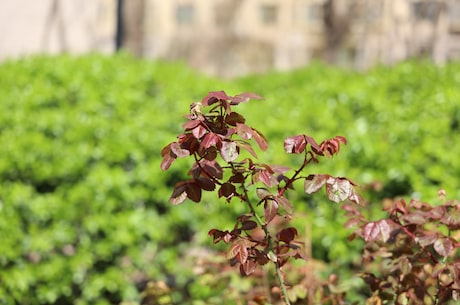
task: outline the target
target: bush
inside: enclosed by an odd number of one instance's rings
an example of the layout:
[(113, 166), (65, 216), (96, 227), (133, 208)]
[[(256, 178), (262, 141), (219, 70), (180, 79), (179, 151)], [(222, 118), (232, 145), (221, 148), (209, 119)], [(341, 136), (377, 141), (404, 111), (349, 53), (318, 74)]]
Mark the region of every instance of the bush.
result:
[[(256, 92), (265, 97), (264, 107), (277, 115), (262, 114), (256, 104), (242, 106), (246, 115), (274, 144), (268, 148), (269, 164), (289, 164), (282, 151), (282, 139), (301, 130), (323, 139), (336, 134), (345, 135), (351, 144), (331, 166), (318, 164), (312, 171), (346, 176), (358, 182), (372, 186), (385, 185), (383, 189), (373, 188), (372, 199), (412, 194), (428, 200), (442, 186), (452, 198), (460, 195), (456, 181), (460, 171), (457, 136), (459, 125), (458, 93), (459, 63), (451, 63), (439, 69), (426, 62), (407, 62), (391, 68), (380, 67), (364, 74), (339, 70), (319, 64), (291, 73), (275, 73), (238, 79), (230, 83), (204, 77), (179, 64), (138, 60), (123, 54), (111, 57), (93, 54), (81, 57), (35, 57), (3, 63), (0, 68), (0, 230), (0, 304), (114, 304), (122, 301), (138, 303), (147, 281), (168, 284), (174, 303), (191, 304), (193, 299), (218, 304), (223, 298), (223, 284), (230, 282), (224, 273), (212, 291), (201, 290), (210, 282), (198, 277), (193, 252), (207, 251), (210, 241), (206, 235), (208, 227), (233, 227), (233, 217), (240, 212), (236, 206), (224, 207), (225, 212), (208, 197), (204, 197), (204, 204), (190, 209), (171, 208), (167, 202), (174, 184), (185, 177), (186, 161), (166, 174), (160, 173), (161, 148), (180, 131), (180, 116), (190, 103), (199, 99), (209, 91), (224, 89), (231, 94), (246, 91)], [(312, 229), (310, 236), (314, 258), (328, 262), (325, 274), (334, 271), (346, 278), (357, 261), (359, 245), (344, 240), (349, 232), (338, 219), (345, 214), (336, 207), (319, 204), (322, 199), (310, 199), (300, 192), (291, 198), (306, 217), (292, 220)], [(247, 282), (241, 279), (242, 286), (234, 294), (244, 293)], [(373, 216), (381, 215), (370, 209)]]

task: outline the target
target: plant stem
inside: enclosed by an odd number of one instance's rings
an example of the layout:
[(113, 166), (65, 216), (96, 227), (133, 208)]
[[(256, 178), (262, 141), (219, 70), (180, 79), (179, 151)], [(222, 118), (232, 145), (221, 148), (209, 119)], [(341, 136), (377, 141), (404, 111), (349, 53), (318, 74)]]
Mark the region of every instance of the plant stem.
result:
[(279, 262), (275, 263), (275, 264), (277, 276), (279, 280), (281, 289), (285, 304), (288, 305), (290, 305), (290, 302), (288, 296), (286, 287), (284, 282), (284, 278), (281, 272), (281, 269), (278, 263)]
[[(267, 237), (268, 249), (271, 252), (273, 248), (271, 236), (269, 232), (266, 224), (265, 224), (257, 213), (253, 205), (249, 199), (247, 190), (243, 183), (242, 184), (245, 196), (244, 200), (247, 204), (250, 209), (251, 212), (254, 216), (257, 222), (262, 228), (264, 232)], [(291, 305), (287, 294), (287, 291), (283, 276), (281, 272), (281, 267), (280, 267), (278, 262), (273, 262), (275, 266), (277, 277), (279, 281), (281, 290), (282, 290), (282, 296), (286, 305)]]

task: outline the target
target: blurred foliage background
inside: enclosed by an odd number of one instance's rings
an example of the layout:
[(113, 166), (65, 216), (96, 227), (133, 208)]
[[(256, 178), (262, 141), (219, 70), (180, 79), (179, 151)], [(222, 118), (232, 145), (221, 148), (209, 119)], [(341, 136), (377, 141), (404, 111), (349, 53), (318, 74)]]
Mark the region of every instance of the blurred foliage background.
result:
[[(446, 189), (448, 198), (459, 198), (460, 153), (460, 63), (454, 62), (438, 67), (427, 61), (407, 61), (391, 67), (378, 67), (364, 73), (336, 68), (319, 63), (288, 73), (276, 72), (224, 81), (203, 76), (181, 64), (137, 59), (122, 53), (111, 57), (95, 54), (78, 57), (67, 56), (37, 56), (1, 63), (0, 69), (0, 304), (139, 304), (149, 289), (161, 293), (161, 287), (168, 291), (167, 296), (158, 296), (155, 302), (167, 304), (241, 304), (237, 299), (251, 288), (251, 282), (230, 271), (207, 270), (214, 264), (223, 262), (218, 252), (223, 247), (213, 245), (206, 232), (212, 228), (231, 229), (236, 214), (244, 210), (236, 204), (226, 204), (209, 194), (200, 205), (189, 202), (173, 208), (168, 202), (174, 183), (187, 175), (187, 160), (178, 160), (167, 173), (160, 170), (161, 148), (175, 139), (191, 103), (199, 100), (210, 91), (224, 90), (231, 95), (253, 91), (266, 99), (239, 106), (249, 125), (262, 132), (271, 144), (267, 153), (259, 156), (265, 163), (296, 165), (300, 161), (284, 153), (282, 144), (285, 137), (304, 132), (319, 141), (337, 135), (345, 136), (349, 142), (335, 159), (309, 167), (310, 173), (327, 173), (350, 178), (362, 186), (362, 193), (369, 202), (368, 214), (378, 218), (382, 199), (403, 196), (436, 202), (439, 188)], [(361, 283), (353, 275), (359, 263), (360, 243), (346, 241), (350, 231), (343, 228), (344, 211), (321, 196), (308, 197), (300, 191), (291, 194), (297, 216), (294, 222), (311, 245), (313, 258), (321, 263), (320, 273), (327, 277), (330, 272), (340, 274), (344, 286), (356, 289), (351, 298), (362, 298)]]

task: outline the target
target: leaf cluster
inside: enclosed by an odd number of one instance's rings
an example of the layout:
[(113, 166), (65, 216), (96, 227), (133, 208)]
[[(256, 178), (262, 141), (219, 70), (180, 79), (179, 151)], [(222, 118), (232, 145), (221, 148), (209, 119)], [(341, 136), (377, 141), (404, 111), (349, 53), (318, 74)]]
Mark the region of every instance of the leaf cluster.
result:
[[(408, 203), (403, 199), (387, 202), (385, 209), (386, 217), (375, 221), (369, 221), (354, 207), (350, 205), (343, 206), (348, 212), (349, 220), (346, 225), (359, 227), (354, 234), (363, 238), (366, 243), (362, 256), (363, 264), (368, 270), (363, 270), (361, 276), (368, 285), (373, 294), (369, 300), (372, 304), (380, 304), (389, 302), (393, 304), (445, 304), (451, 301), (458, 301), (460, 289), (460, 262), (456, 251), (460, 246), (458, 239), (458, 234), (460, 227), (460, 202), (453, 200), (436, 206), (414, 199)], [(443, 189), (440, 193), (445, 197)]]
[[(201, 202), (202, 191), (216, 191), (219, 198), (224, 198), (228, 203), (237, 198), (249, 208), (248, 213), (238, 217), (233, 230), (211, 229), (208, 234), (213, 237), (214, 243), (223, 242), (230, 245), (227, 256), (232, 265), (238, 264), (242, 275), (251, 275), (258, 265), (262, 266), (272, 262), (275, 266), (286, 303), (289, 304), (281, 270), (290, 258), (305, 258), (300, 243), (294, 240), (298, 233), (294, 227), (284, 227), (274, 233), (270, 232), (269, 225), (278, 217), (290, 218), (293, 207), (287, 196), (286, 190), (293, 188), (294, 181), (304, 180), (304, 191), (308, 194), (315, 193), (324, 187), (330, 200), (337, 202), (348, 200), (358, 204), (363, 201), (354, 189), (355, 184), (346, 178), (321, 174), (302, 176), (304, 168), (311, 162), (317, 163), (319, 157), (332, 157), (340, 151), (341, 144), (346, 144), (346, 138), (339, 136), (325, 140), (318, 144), (312, 137), (305, 135), (298, 135), (286, 138), (284, 142), (284, 151), (289, 154), (299, 154), (304, 156), (303, 162), (298, 169), (292, 171), (289, 167), (270, 165), (258, 162), (256, 153), (249, 141), (254, 140), (262, 151), (267, 149), (268, 143), (262, 133), (247, 125), (244, 117), (232, 109), (243, 102), (248, 102), (250, 98), (261, 99), (258, 95), (247, 93), (229, 97), (224, 91), (210, 93), (199, 102), (191, 104), (190, 114), (186, 115), (188, 121), (183, 124), (184, 132), (178, 135), (178, 140), (167, 145), (161, 151), (162, 158), (161, 168), (166, 171), (177, 158), (192, 158), (194, 162), (188, 173), (190, 179), (176, 183), (169, 201), (174, 205), (183, 203), (187, 198), (195, 202)], [(249, 191), (254, 185), (258, 202), (253, 204)], [(258, 215), (257, 207), (263, 207), (263, 217)], [(246, 151), (250, 156), (242, 156), (242, 150)], [(254, 234), (257, 230), (263, 234)]]

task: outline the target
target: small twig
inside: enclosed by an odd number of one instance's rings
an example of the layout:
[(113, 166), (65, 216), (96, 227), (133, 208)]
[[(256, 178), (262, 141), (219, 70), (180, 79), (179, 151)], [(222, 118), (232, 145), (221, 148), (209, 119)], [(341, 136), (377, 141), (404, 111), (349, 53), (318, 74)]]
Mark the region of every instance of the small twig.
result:
[[(248, 196), (248, 193), (246, 188), (242, 182), (242, 187), (244, 191), (245, 197), (245, 201), (250, 209), (251, 212), (254, 216), (258, 224), (260, 225), (264, 232), (267, 238), (268, 247), (268, 251), (271, 251), (273, 248), (272, 239), (267, 227), (267, 226), (256, 212), (256, 211)], [(285, 304), (287, 305), (291, 305), (287, 294), (287, 291), (283, 276), (281, 272), (281, 266), (280, 268), (278, 261), (274, 262), (274, 263), (278, 279), (284, 300)]]
[(281, 267), (280, 267), (278, 262), (276, 262), (275, 265), (277, 276), (280, 283), (280, 285), (285, 304), (288, 305), (290, 305), (289, 297), (288, 296), (286, 287), (284, 282), (284, 278), (281, 272)]

